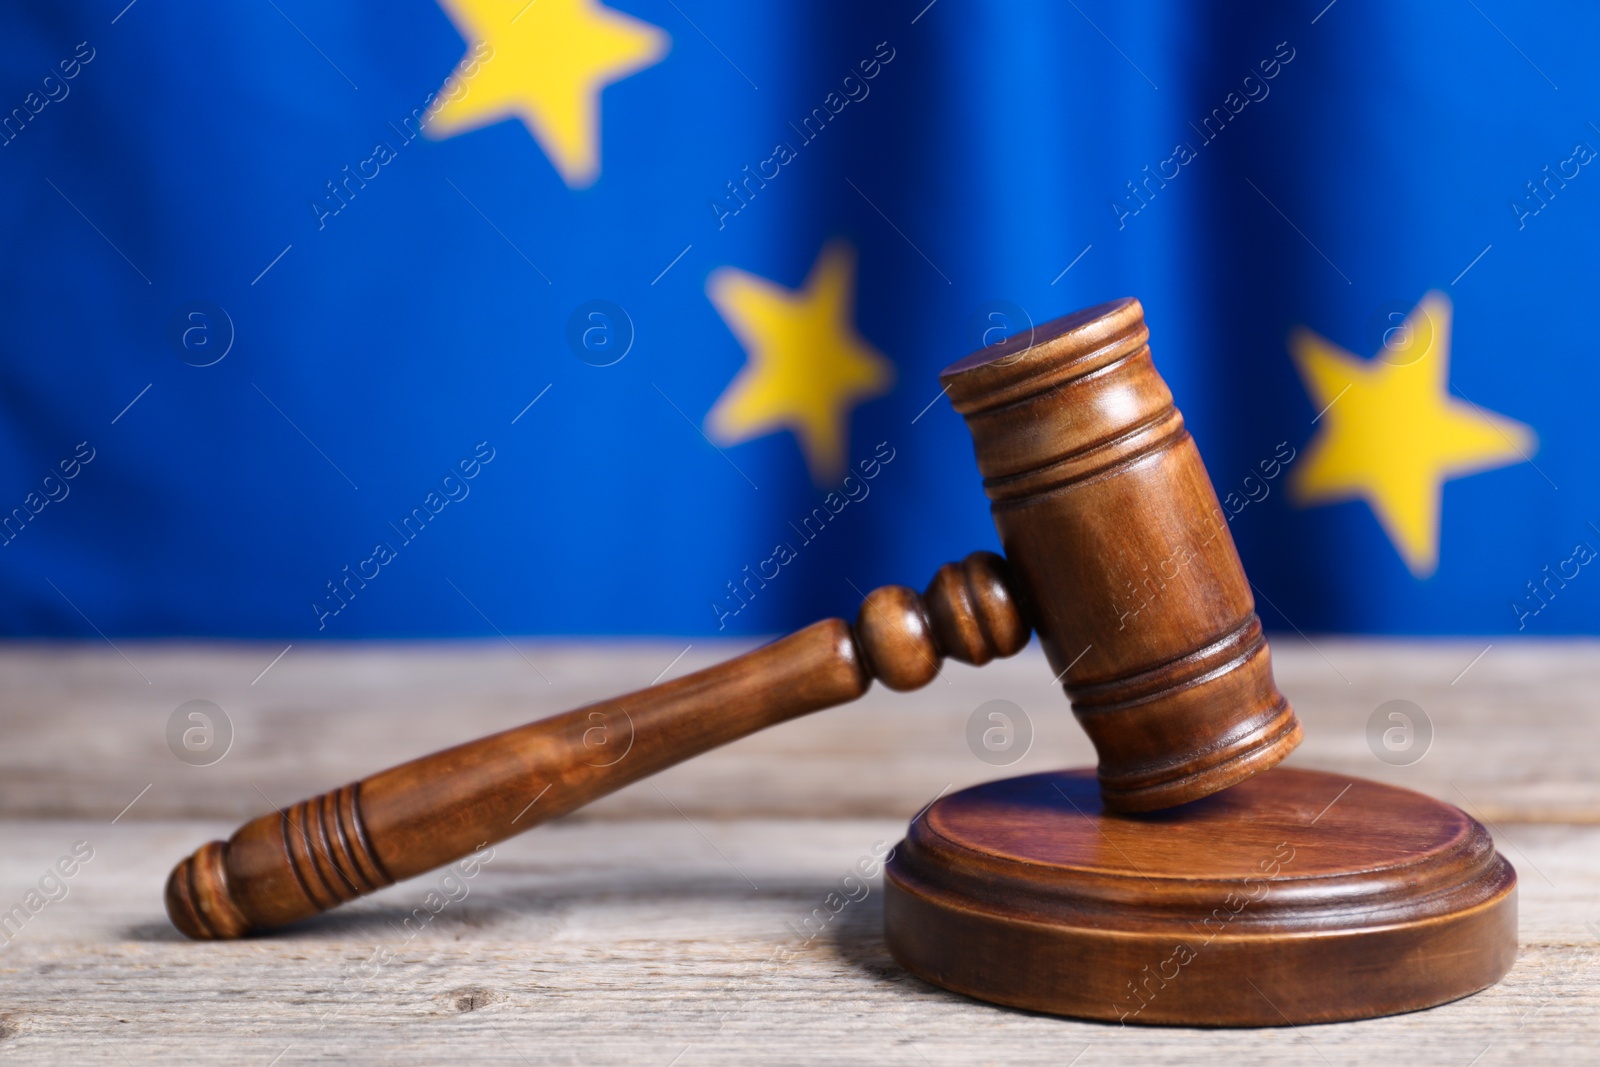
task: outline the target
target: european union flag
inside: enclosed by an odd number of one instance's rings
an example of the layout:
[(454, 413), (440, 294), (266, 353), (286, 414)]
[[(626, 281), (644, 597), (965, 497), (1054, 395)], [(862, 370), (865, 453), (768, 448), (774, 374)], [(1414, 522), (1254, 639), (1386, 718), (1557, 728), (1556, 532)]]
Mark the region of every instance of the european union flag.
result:
[(1060, 314), (1127, 294), (1144, 302), (1155, 354), (1206, 460), (1268, 624), (1307, 631), (1561, 633), (1596, 629), (1600, 504), (1586, 400), (1597, 391), (1590, 308), (1600, 193), (1594, 11), (1481, 2), (1441, 8), (1316, 0), (1286, 4), (966, 3), (960, 0), (738, 4), (717, 0), (245, 0), (227, 5), (75, 0), (0, 18), (0, 191), (4, 192), (3, 436), (0, 440), (0, 626), (12, 635), (392, 636), (513, 633), (767, 633), (854, 609), (862, 591), (887, 581), (921, 585), (940, 563), (997, 544), (968, 438), (936, 381), (944, 364)]

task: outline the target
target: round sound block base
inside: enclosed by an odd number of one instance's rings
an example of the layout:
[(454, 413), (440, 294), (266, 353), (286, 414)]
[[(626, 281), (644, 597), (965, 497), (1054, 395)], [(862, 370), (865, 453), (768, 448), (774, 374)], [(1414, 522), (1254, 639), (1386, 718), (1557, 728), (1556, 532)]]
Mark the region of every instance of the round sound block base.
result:
[(1482, 826), (1452, 806), (1404, 789), (1318, 772), (1278, 767), (1200, 801), (1148, 815), (1119, 815), (1103, 811), (1093, 769), (1059, 771), (988, 783), (942, 798), (915, 820), (885, 871), (885, 923), (889, 949), (908, 971), (947, 989), (999, 1004), (1076, 1017), (1133, 1023), (1203, 1026), (1274, 1026), (1366, 1018), (1431, 1007), (1484, 989), (1508, 972), (1517, 949), (1515, 875)]

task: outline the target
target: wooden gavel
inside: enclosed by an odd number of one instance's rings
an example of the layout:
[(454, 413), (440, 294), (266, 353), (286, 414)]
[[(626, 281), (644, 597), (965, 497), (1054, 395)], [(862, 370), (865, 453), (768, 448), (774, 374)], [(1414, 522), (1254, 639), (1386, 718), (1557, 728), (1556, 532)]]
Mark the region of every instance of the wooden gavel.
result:
[(1021, 650), (1033, 627), (1099, 757), (1100, 785), (1106, 808), (1129, 813), (1194, 801), (1281, 761), (1301, 739), (1298, 719), (1273, 682), (1268, 647), (1216, 495), (1169, 391), (1151, 361), (1141, 306), (1127, 298), (1064, 317), (953, 364), (940, 377), (971, 431), (1006, 558), (982, 551), (940, 568), (925, 593), (888, 585), (868, 594), (854, 623), (826, 619), (728, 662), (627, 696), (600, 702), (423, 757), (245, 824), (228, 841), (207, 843), (173, 870), (166, 887), (166, 909), (177, 928), (192, 938), (232, 938), (299, 920), (465, 856), (700, 753), (780, 722), (860, 697), (875, 677), (893, 690), (916, 689), (934, 679), (945, 656), (978, 665)]

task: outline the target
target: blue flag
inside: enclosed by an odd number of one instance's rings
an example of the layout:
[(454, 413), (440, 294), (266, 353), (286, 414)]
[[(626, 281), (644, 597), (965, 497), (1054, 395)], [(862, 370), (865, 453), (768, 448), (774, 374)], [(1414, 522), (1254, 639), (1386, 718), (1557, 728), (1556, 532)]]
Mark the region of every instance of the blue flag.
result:
[(1593, 11), (1488, 3), (1429, 9), (1340, 2), (1216, 4), (728, 3), (723, 0), (246, 0), (228, 5), (83, 0), (0, 16), (0, 189), (4, 194), (0, 495), (0, 625), (7, 634), (330, 638), (515, 634), (760, 634), (855, 610), (864, 591), (889, 581), (921, 587), (941, 562), (998, 545), (965, 428), (939, 389), (939, 368), (1010, 333), (1124, 294), (1144, 302), (1154, 355), (1202, 451), (1268, 626), (1311, 632), (1554, 634), (1597, 630), (1600, 487), (1585, 410), (1597, 387), (1590, 308), (1600, 191)]

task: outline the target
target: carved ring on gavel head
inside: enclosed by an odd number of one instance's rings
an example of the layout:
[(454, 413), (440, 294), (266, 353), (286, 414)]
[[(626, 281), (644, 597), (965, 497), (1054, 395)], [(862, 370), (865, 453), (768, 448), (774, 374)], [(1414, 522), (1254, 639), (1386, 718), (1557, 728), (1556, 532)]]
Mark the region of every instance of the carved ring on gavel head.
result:
[[(229, 938), (303, 919), (363, 894), (461, 858), (699, 753), (779, 722), (860, 697), (875, 676), (891, 689), (914, 689), (934, 679), (944, 656), (979, 665), (1022, 649), (1032, 625), (1099, 755), (1099, 782), (1107, 809), (1139, 812), (1196, 800), (1272, 766), (1291, 750), (1301, 737), (1298, 720), (1273, 683), (1269, 654), (1240, 563), (1197, 451), (1150, 357), (1141, 307), (1129, 299), (1068, 316), (955, 364), (942, 375), (953, 404), (966, 417), (1007, 559), (983, 551), (940, 569), (924, 595), (893, 585), (869, 593), (854, 625), (827, 619), (724, 664), (631, 695), (590, 705), (412, 761), (244, 825), (229, 841), (208, 843), (173, 869), (166, 888), (167, 909), (176, 927), (193, 938)], [(624, 725), (627, 741), (621, 757), (592, 743)]]

